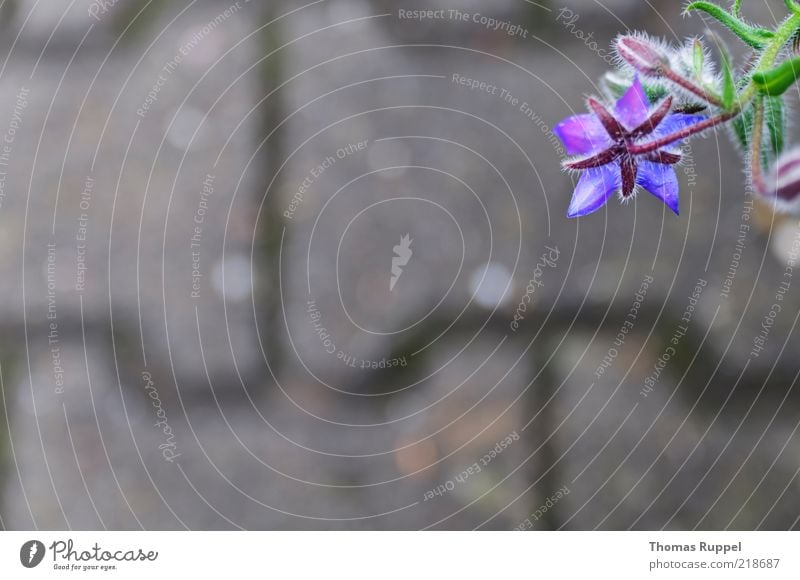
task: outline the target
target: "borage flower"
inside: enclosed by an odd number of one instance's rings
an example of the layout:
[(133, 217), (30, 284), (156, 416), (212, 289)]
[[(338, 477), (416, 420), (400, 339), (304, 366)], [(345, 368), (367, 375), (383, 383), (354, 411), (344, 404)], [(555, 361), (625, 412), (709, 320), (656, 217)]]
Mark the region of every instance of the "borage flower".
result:
[(621, 202), (630, 200), (639, 186), (651, 193), (678, 214), (678, 183), (676, 174), (672, 166), (681, 159), (679, 139), (663, 144), (666, 137), (680, 132), (704, 120), (705, 116), (681, 113), (671, 113), (672, 97), (668, 96), (652, 109), (640, 80), (636, 76), (632, 85), (616, 103), (612, 114), (598, 99), (589, 98), (588, 103), (593, 113), (570, 116), (553, 129), (563, 143), (568, 154), (577, 157), (567, 160), (564, 168), (583, 171), (575, 189), (568, 211), (568, 218), (586, 215), (602, 207), (614, 192), (619, 191)]

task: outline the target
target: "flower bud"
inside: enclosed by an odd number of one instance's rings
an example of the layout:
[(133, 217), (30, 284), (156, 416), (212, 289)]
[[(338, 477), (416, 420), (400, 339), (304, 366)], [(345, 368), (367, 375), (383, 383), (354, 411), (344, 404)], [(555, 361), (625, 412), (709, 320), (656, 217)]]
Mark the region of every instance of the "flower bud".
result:
[(800, 215), (800, 146), (794, 148), (781, 154), (762, 180), (756, 183), (756, 190), (764, 199), (772, 202), (776, 210), (783, 213), (794, 215)]
[(773, 195), (779, 200), (786, 202), (793, 202), (800, 197), (800, 147), (796, 147), (781, 155), (777, 160), (774, 167), (771, 184), (771, 195)]
[(616, 51), (620, 58), (642, 75), (656, 77), (662, 76), (665, 69), (669, 68), (669, 62), (668, 55), (655, 43), (643, 37), (626, 35), (618, 38), (616, 42)]

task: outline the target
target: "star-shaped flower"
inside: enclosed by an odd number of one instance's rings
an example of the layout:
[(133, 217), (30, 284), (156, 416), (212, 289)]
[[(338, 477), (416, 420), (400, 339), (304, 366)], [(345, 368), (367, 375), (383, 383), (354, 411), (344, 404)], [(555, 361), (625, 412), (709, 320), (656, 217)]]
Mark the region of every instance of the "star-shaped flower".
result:
[(621, 200), (630, 200), (638, 185), (651, 193), (678, 214), (678, 180), (672, 165), (681, 160), (679, 141), (660, 147), (647, 147), (647, 142), (652, 143), (704, 120), (705, 116), (681, 113), (671, 113), (672, 97), (667, 97), (655, 107), (651, 106), (639, 78), (635, 77), (632, 85), (615, 104), (613, 113), (595, 98), (589, 98), (588, 103), (593, 113), (570, 116), (553, 129), (563, 143), (568, 154), (575, 157), (563, 163), (566, 168), (583, 171), (575, 189), (568, 211), (568, 218), (586, 215), (602, 207), (614, 192), (619, 191)]

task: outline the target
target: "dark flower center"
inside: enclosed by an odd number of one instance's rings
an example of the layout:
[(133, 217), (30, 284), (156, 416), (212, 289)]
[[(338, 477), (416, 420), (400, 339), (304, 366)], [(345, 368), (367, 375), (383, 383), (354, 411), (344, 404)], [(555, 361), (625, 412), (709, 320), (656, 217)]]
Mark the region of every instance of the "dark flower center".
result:
[(588, 104), (613, 142), (610, 147), (592, 156), (566, 163), (567, 168), (581, 170), (603, 166), (613, 162), (619, 162), (622, 186), (622, 197), (628, 197), (633, 193), (638, 173), (638, 165), (637, 158), (641, 157), (648, 161), (664, 164), (675, 164), (681, 159), (680, 155), (666, 151), (658, 150), (642, 154), (632, 153), (632, 148), (638, 140), (652, 133), (668, 115), (671, 109), (672, 96), (663, 100), (655, 110), (650, 114), (646, 120), (632, 130), (625, 128), (608, 110), (604, 105), (594, 98), (588, 99)]

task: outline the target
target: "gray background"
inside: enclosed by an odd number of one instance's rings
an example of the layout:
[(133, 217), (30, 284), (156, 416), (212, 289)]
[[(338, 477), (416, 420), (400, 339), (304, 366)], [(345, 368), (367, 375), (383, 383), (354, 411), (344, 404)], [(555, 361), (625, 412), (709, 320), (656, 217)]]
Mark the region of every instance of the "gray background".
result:
[[(415, 22), (397, 16), (415, 5), (388, 1), (242, 2), (231, 14), (229, 1), (119, 2), (97, 21), (89, 16), (90, 2), (18, 2), (3, 4), (0, 135), (10, 126), (20, 87), (30, 90), (13, 143), (0, 216), (0, 379), (0, 525), (6, 529), (457, 529), (798, 528), (797, 279), (792, 282), (759, 357), (749, 355), (783, 277), (798, 223), (757, 206), (748, 215), (741, 162), (722, 131), (695, 140), (681, 174), (681, 217), (676, 217), (646, 193), (626, 207), (615, 202), (585, 219), (565, 219), (573, 179), (560, 170), (561, 153), (550, 130), (561, 118), (580, 111), (607, 64), (601, 55), (618, 32), (641, 28), (675, 41), (704, 31), (708, 21), (681, 17), (679, 3), (471, 1), (424, 3), (516, 23), (526, 39), (451, 19)], [(686, 335), (646, 398), (640, 392), (680, 322), (698, 278), (706, 282)], [(201, 234), (199, 297), (192, 298), (192, 234), (206, 175), (215, 175)], [(633, 329), (602, 377), (596, 376), (646, 276), (653, 276)], [(413, 255), (393, 291), (389, 291), (392, 249), (406, 233), (412, 237)], [(159, 447), (166, 441), (142, 373), (150, 373), (178, 458), (167, 462)], [(80, 213), (87, 213), (86, 289), (74, 288)], [(183, 47), (186, 52), (143, 117), (136, 114), (161, 72)], [(306, 176), (330, 155), (336, 161), (313, 181), (290, 220), (283, 215)], [(454, 73), (485, 82), (518, 97), (518, 104), (451, 82)], [(747, 14), (768, 24), (783, 14), (783, 2), (747, 2)], [(533, 276), (542, 282), (517, 332), (509, 324)], [(56, 318), (48, 319), (47, 247), (57, 247), (52, 283)], [(330, 344), (315, 334), (307, 304), (314, 301)], [(546, 247), (558, 248), (558, 261), (534, 274)], [(89, 209), (79, 205), (87, 176), (95, 180)], [(53, 346), (63, 369), (63, 391), (54, 383)], [(364, 140), (366, 148), (336, 159), (336, 151)], [(403, 359), (404, 366), (360, 368), (384, 360)], [(726, 275), (733, 281), (729, 296), (720, 296)]]

